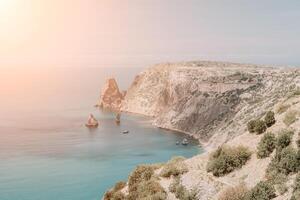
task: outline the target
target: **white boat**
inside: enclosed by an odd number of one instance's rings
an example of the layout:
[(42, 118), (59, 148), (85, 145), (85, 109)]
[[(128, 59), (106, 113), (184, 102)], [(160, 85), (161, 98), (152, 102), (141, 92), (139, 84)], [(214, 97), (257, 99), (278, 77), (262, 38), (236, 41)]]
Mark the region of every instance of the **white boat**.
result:
[(123, 134), (128, 134), (130, 132), (127, 130), (122, 131)]
[(187, 139), (185, 137), (181, 143), (183, 145), (188, 145), (189, 143)]

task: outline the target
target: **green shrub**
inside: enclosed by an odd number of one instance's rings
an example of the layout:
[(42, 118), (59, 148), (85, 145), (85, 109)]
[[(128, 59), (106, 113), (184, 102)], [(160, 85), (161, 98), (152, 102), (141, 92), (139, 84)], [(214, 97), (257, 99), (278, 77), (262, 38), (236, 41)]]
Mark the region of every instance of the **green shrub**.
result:
[(258, 120), (252, 120), (248, 122), (247, 125), (248, 130), (250, 133), (254, 133), (255, 131), (256, 121)]
[(260, 182), (246, 194), (246, 196), (245, 200), (269, 200), (275, 197), (276, 197), (275, 190), (274, 186), (271, 184), (270, 183), (261, 181), (262, 182)]
[(180, 182), (180, 178), (178, 177), (177, 176), (171, 184), (170, 183), (169, 190), (170, 192), (174, 193), (176, 198), (180, 200), (197, 200), (197, 192), (196, 190), (192, 190), (190, 191), (185, 188)]
[(295, 134), (291, 131), (286, 130), (282, 130), (278, 135), (276, 142), (276, 147), (278, 151), (279, 149), (279, 151), (284, 148), (288, 146), (288, 144), (289, 146), (292, 140), (292, 135)]
[(246, 195), (248, 191), (247, 186), (246, 188), (245, 184), (240, 184), (240, 185), (233, 187), (228, 188), (222, 192), (221, 193), (218, 198), (218, 200), (245, 200), (246, 196)]
[(271, 127), (274, 123), (275, 124), (276, 121), (274, 115), (275, 115), (273, 111), (268, 111), (264, 119), (265, 122), (267, 127)]
[(258, 134), (264, 133), (265, 132), (267, 128), (266, 123), (262, 120), (257, 120), (255, 127), (255, 132)]
[(281, 151), (279, 156), (280, 158), (279, 163), (278, 161), (278, 166), (279, 172), (286, 174), (293, 173), (293, 172), (297, 172), (299, 169), (299, 158), (298, 153), (295, 149), (291, 147), (287, 147)]
[(160, 175), (164, 177), (177, 176), (186, 173), (188, 170), (186, 164), (184, 162), (185, 158), (181, 157), (174, 157), (176, 158), (172, 158), (169, 162), (166, 163), (161, 172)]
[(137, 185), (142, 182), (150, 180), (151, 178), (154, 174), (154, 170), (152, 166), (146, 165), (139, 165), (141, 166), (137, 166), (135, 170), (133, 171), (129, 177), (128, 182), (128, 184), (129, 192), (134, 191), (137, 189)]
[(251, 133), (255, 133), (260, 134), (266, 131), (267, 127), (265, 121), (261, 120), (252, 120), (248, 122), (247, 127), (249, 132)]
[(267, 157), (272, 153), (275, 148), (276, 143), (276, 139), (274, 134), (269, 132), (264, 135), (258, 145), (257, 150), (257, 154), (258, 158), (263, 158)]
[(287, 112), (284, 117), (283, 121), (285, 124), (285, 125), (289, 126), (295, 122), (296, 120), (297, 122), (297, 114), (298, 112), (293, 110), (288, 112)]
[(268, 167), (266, 171), (266, 178), (270, 184), (276, 185), (285, 184), (287, 180), (288, 176), (287, 178), (286, 174), (281, 173), (276, 169), (276, 165), (273, 165), (275, 164), (271, 162)]
[(270, 173), (270, 171), (275, 171), (272, 173), (281, 173), (287, 175), (291, 173), (296, 172), (299, 170), (300, 163), (299, 154), (295, 149), (289, 146), (279, 151), (276, 151), (275, 159), (274, 157), (271, 162), (267, 171)]
[(222, 176), (231, 172), (237, 168), (241, 168), (250, 158), (251, 154), (249, 150), (246, 148), (242, 146), (236, 147), (230, 147), (222, 146), (224, 147), (219, 147), (216, 151), (211, 154), (207, 167), (207, 171), (213, 173), (213, 175), (218, 176)]

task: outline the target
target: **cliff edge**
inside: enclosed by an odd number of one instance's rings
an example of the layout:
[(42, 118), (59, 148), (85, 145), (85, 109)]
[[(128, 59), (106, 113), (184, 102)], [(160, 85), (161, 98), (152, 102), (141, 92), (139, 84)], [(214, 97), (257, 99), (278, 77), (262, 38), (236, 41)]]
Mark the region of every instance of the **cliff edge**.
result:
[[(222, 136), (223, 140), (217, 143), (221, 143), (233, 137), (239, 130), (233, 131), (231, 123), (232, 120), (237, 120), (242, 123), (250, 118), (261, 115), (267, 109), (271, 107), (281, 98), (284, 97), (290, 86), (296, 84), (298, 78), (299, 70), (279, 68), (265, 67), (248, 64), (243, 64), (220, 62), (213, 62), (203, 61), (201, 62), (192, 62), (169, 64), (160, 64), (150, 68), (136, 76), (122, 103), (121, 110), (125, 112), (137, 113), (154, 117), (154, 125), (163, 128), (175, 130), (189, 134), (200, 139), (202, 143), (214, 143), (210, 139), (222, 129)], [(255, 103), (259, 103), (259, 109)], [(243, 129), (246, 127), (242, 126), (239, 128)]]
[[(216, 199), (221, 200), (247, 200), (266, 199), (287, 200), (300, 198), (300, 188), (296, 188), (300, 181), (300, 138), (299, 134), (300, 128), (300, 70), (291, 68), (271, 67), (234, 63), (201, 61), (170, 64), (159, 64), (137, 75), (121, 104), (121, 111), (141, 114), (153, 117), (153, 124), (159, 127), (180, 131), (198, 138), (205, 149), (206, 153), (187, 159), (174, 159), (162, 165), (141, 166), (136, 168), (130, 175), (127, 183), (118, 184), (104, 195), (104, 200), (117, 199), (137, 199), (204, 200)], [(250, 125), (249, 121), (254, 121), (254, 134)], [(267, 119), (273, 123), (266, 125)], [(262, 153), (267, 155), (260, 157)]]

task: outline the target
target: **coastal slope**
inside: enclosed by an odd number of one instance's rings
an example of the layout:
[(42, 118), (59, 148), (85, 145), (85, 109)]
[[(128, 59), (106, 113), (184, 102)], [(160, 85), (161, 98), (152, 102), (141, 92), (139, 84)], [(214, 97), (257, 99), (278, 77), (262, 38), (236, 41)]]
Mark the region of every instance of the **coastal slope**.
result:
[[(180, 131), (199, 139), (206, 152), (200, 155), (181, 161), (170, 161), (165, 164), (150, 167), (154, 171), (151, 179), (133, 184), (132, 180), (142, 173), (139, 167), (129, 176), (129, 182), (123, 185), (123, 189), (115, 193), (116, 187), (109, 191), (103, 199), (112, 199), (110, 195), (118, 194), (124, 199), (136, 199), (132, 195), (138, 195), (144, 192), (145, 185), (152, 184), (156, 185), (152, 192), (156, 190), (157, 199), (185, 199), (178, 194), (190, 195), (194, 192), (192, 199), (206, 200), (213, 199), (221, 199), (222, 194), (232, 187), (238, 187), (242, 184), (251, 192), (259, 183), (268, 179), (267, 171), (274, 163), (277, 154), (280, 153), (278, 149), (267, 157), (261, 158), (257, 157), (259, 143), (266, 133), (262, 134), (249, 133), (247, 125), (250, 120), (266, 119), (266, 112), (273, 112), (276, 124), (264, 129), (264, 132), (272, 132), (277, 139), (286, 131), (293, 132), (288, 148), (297, 148), (296, 143), (300, 129), (299, 113), (300, 107), (300, 70), (291, 68), (272, 67), (222, 62), (199, 61), (193, 62), (160, 64), (150, 68), (136, 76), (121, 105), (121, 111), (141, 114), (153, 117), (153, 124), (158, 127)], [(250, 155), (247, 161), (241, 167), (220, 176), (216, 176), (208, 170), (210, 160), (223, 145), (234, 149), (242, 146), (248, 150)], [(283, 188), (283, 183), (273, 183), (276, 193), (271, 199), (286, 200), (291, 198), (295, 193), (293, 184), (296, 179), (295, 173), (287, 173)], [(171, 175), (166, 175), (164, 171), (171, 169)], [(185, 165), (184, 169), (178, 169), (180, 165)], [(174, 189), (174, 182), (178, 187)], [(175, 192), (180, 189), (179, 194)]]
[(294, 79), (297, 78), (298, 71), (293, 69), (276, 68), (259, 66), (248, 64), (239, 64), (235, 63), (199, 61), (200, 62), (192, 62), (169, 64), (160, 64), (150, 68), (137, 76), (128, 90), (121, 107), (121, 111), (136, 113), (154, 117), (153, 124), (158, 127), (175, 130), (189, 134), (199, 139), (204, 143), (208, 142), (212, 137), (222, 129), (222, 134), (223, 142), (233, 137), (234, 132), (230, 124), (232, 120), (237, 120), (243, 124), (250, 118), (261, 115), (267, 109), (276, 103), (280, 98), (284, 96), (289, 89), (291, 85), (296, 84)]

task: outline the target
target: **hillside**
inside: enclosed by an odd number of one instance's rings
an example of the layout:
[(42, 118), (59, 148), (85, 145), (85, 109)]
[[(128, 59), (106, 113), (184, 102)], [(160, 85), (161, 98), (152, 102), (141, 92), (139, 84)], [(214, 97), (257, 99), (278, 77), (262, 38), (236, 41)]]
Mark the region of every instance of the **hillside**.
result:
[[(299, 117), (300, 99), (300, 71), (296, 69), (268, 67), (244, 64), (205, 61), (170, 64), (162, 64), (152, 67), (136, 76), (121, 105), (121, 111), (141, 114), (153, 117), (153, 124), (159, 127), (180, 131), (191, 135), (199, 139), (206, 151), (205, 153), (183, 161), (179, 159), (160, 166), (152, 166), (147, 172), (153, 170), (149, 180), (133, 184), (135, 189), (132, 188), (132, 178), (129, 178), (129, 184), (119, 191), (120, 199), (125, 199), (124, 194), (129, 194), (126, 199), (137, 199), (137, 196), (130, 198), (130, 194), (137, 191), (141, 193), (142, 188), (152, 188), (151, 184), (160, 186), (153, 188), (154, 193), (150, 199), (219, 199), (219, 195), (229, 187), (233, 187), (242, 184), (244, 189), (251, 190), (260, 182), (269, 179), (266, 175), (266, 171), (270, 166), (272, 157), (279, 159), (277, 155), (287, 147), (280, 149), (276, 148), (271, 155), (263, 158), (257, 158), (257, 148), (261, 139), (268, 132), (272, 132), (277, 139), (286, 131), (293, 131), (292, 141), (288, 145), (297, 148), (296, 143), (300, 127)], [(223, 146), (234, 148), (241, 145), (246, 148), (250, 155), (245, 162), (235, 169), (217, 176), (207, 169), (210, 162), (212, 152), (216, 151), (218, 147)], [(298, 169), (284, 175), (289, 179), (271, 184), (276, 188), (276, 199), (290, 199), (293, 192), (293, 183)], [(274, 111), (276, 123), (265, 130), (260, 134), (250, 133), (247, 129), (247, 123), (251, 120), (263, 119), (268, 111)], [(194, 192), (194, 197), (179, 197), (173, 188), (176, 183), (182, 194), (186, 194)], [(169, 167), (180, 172), (166, 176), (163, 172)], [(118, 199), (114, 197), (106, 195), (105, 199)], [(184, 170), (173, 167), (183, 165)], [(223, 157), (227, 158), (226, 151), (223, 149)], [(137, 174), (136, 170), (130, 177)], [(142, 184), (150, 184), (146, 187)], [(140, 174), (144, 173), (143, 169)]]

